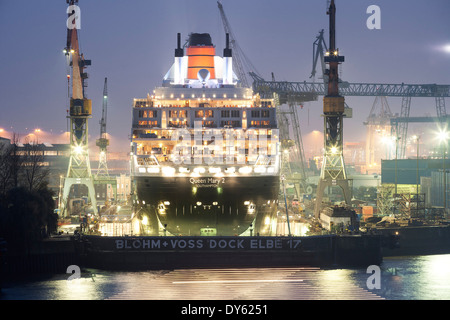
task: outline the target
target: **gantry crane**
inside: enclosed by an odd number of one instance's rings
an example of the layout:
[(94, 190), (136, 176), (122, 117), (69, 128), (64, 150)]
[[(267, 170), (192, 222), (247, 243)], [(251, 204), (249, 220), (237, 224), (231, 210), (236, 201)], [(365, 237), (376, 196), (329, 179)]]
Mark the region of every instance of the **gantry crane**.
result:
[[(450, 97), (450, 85), (426, 84), (408, 84), (404, 83), (398, 84), (368, 83), (350, 83), (340, 81), (339, 86), (340, 93), (344, 96), (371, 97), (383, 96), (388, 97), (402, 97), (402, 103), (400, 117), (398, 125), (391, 128), (393, 131), (391, 135), (396, 137), (400, 143), (398, 155), (398, 158), (403, 158), (405, 154), (406, 144), (406, 139), (410, 112), (411, 98), (418, 97), (435, 98), (436, 109), (437, 117), (440, 122), (448, 122), (448, 117), (446, 112), (445, 99)], [(275, 93), (279, 95), (280, 104), (287, 103), (288, 100), (297, 99), (297, 103), (301, 104), (305, 102), (313, 101), (317, 101), (319, 96), (325, 96), (327, 93), (327, 84), (318, 82), (307, 82), (267, 81), (260, 77), (250, 73), (253, 79), (253, 88), (254, 92), (259, 93), (261, 98), (270, 97)]]
[(334, 0), (331, 0), (330, 6), (328, 10), (330, 30), (329, 51), (323, 60), (330, 65), (326, 72), (328, 76), (327, 90), (327, 94), (324, 98), (323, 103), (324, 131), (324, 151), (323, 162), (316, 195), (315, 216), (318, 219), (322, 208), (322, 198), (326, 186), (338, 186), (342, 188), (345, 204), (350, 205), (351, 201), (351, 194), (344, 161), (343, 150), (343, 123), (345, 104), (345, 98), (340, 95), (339, 88), (338, 66), (345, 61), (344, 57), (340, 55), (336, 43), (336, 8)]
[(322, 77), (324, 83), (328, 83), (328, 78), (326, 74), (326, 66), (324, 60), (324, 53), (328, 51), (326, 43), (323, 34), (324, 36), (324, 30), (322, 29), (319, 33), (319, 34), (313, 44), (313, 65), (311, 74), (310, 78), (312, 78), (312, 81), (315, 82), (315, 78), (317, 65), (320, 58), (321, 66), (321, 79)]
[[(439, 122), (448, 122), (448, 117), (446, 111), (445, 98), (450, 96), (450, 85), (424, 84), (406, 84), (350, 83), (339, 79), (339, 88), (341, 93), (345, 96), (366, 96), (383, 97), (402, 97), (400, 117), (393, 119), (394, 124), (391, 128), (391, 136), (395, 137), (399, 145), (397, 155), (398, 158), (403, 158), (405, 155), (408, 125), (409, 122), (420, 122), (435, 121), (436, 119), (420, 117), (419, 119), (411, 118), (410, 113), (411, 99), (414, 97), (426, 97), (435, 98), (435, 102), (437, 118)], [(313, 82), (287, 82), (265, 81), (262, 77), (250, 72), (250, 74), (253, 79), (253, 89), (263, 97), (267, 96), (271, 96), (276, 92), (279, 96), (281, 105), (289, 100), (297, 99), (298, 104), (310, 101), (317, 101), (319, 96), (326, 96), (328, 87), (328, 79), (324, 60), (325, 54), (331, 52), (327, 48), (323, 35), (325, 31), (321, 30), (313, 44), (313, 66), (310, 78)], [(319, 59), (321, 64), (323, 84), (315, 81), (317, 71), (316, 70)], [(344, 115), (347, 117), (351, 116), (351, 110), (346, 104)], [(329, 8), (331, 0), (327, 0), (327, 8)]]
[[(410, 118), (410, 113), (411, 99), (415, 97), (424, 97), (435, 98), (435, 102), (437, 118), (439, 122), (448, 122), (448, 117), (446, 112), (445, 99), (450, 97), (450, 85), (424, 84), (410, 84), (350, 83), (339, 79), (339, 90), (345, 96), (402, 97), (400, 117), (394, 119), (394, 126), (391, 127), (391, 136), (396, 137), (396, 141), (400, 144), (398, 149), (398, 158), (402, 158), (405, 156), (407, 131), (409, 122), (413, 122), (415, 118)], [(275, 93), (279, 95), (280, 105), (296, 99), (297, 104), (313, 101), (317, 101), (319, 96), (323, 96), (327, 95), (328, 83), (324, 59), (325, 54), (331, 52), (327, 48), (323, 36), (323, 31), (322, 29), (313, 44), (313, 67), (310, 78), (312, 82), (305, 81), (301, 82), (273, 81), (266, 81), (260, 76), (250, 72), (250, 74), (253, 79), (253, 88), (255, 92), (259, 93), (262, 98), (273, 95)], [(320, 59), (322, 71), (323, 82), (316, 82), (316, 69)], [(346, 107), (344, 114), (348, 117), (351, 110)], [(421, 118), (419, 121), (427, 120)]]
[(241, 83), (242, 87), (250, 87), (251, 85), (247, 77), (248, 72), (252, 72), (258, 74), (256, 69), (240, 47), (232, 30), (230, 24), (226, 15), (222, 4), (220, 0), (217, 2), (223, 24), (225, 32), (225, 34), (229, 34), (229, 39), (230, 47), (233, 52), (233, 67), (234, 71)]
[[(297, 97), (291, 97), (293, 98), (281, 104), (279, 103), (276, 104), (278, 117), (279, 126), (282, 132), (282, 137), (284, 150), (288, 152), (291, 147), (295, 147), (295, 154), (299, 163), (300, 174), (300, 178), (292, 180), (290, 168), (281, 169), (290, 176), (287, 180), (296, 183), (298, 179), (301, 187), (306, 191), (306, 165), (300, 127), (298, 120), (297, 110), (299, 106)], [(217, 1), (218, 6), (224, 27), (225, 33), (229, 34), (230, 40), (230, 45), (234, 52), (233, 63), (234, 72), (241, 81), (241, 85), (245, 87), (249, 87), (249, 82), (246, 75), (250, 73), (253, 78), (258, 77), (263, 80), (259, 75), (256, 69), (239, 46), (225, 12), (221, 2)], [(292, 140), (289, 139), (289, 119), (291, 119), (294, 137), (294, 144), (291, 144)], [(280, 105), (288, 103), (289, 111), (283, 111)], [(284, 162), (287, 166), (287, 155), (284, 155)], [(273, 81), (275, 81), (274, 75), (272, 74)], [(273, 98), (273, 94), (267, 98)], [(276, 97), (275, 101), (279, 101)]]
[[(107, 192), (106, 188), (110, 185), (113, 189), (114, 193), (114, 199), (117, 199), (117, 183), (116, 178), (110, 177), (107, 164), (107, 148), (109, 145), (109, 140), (107, 137), (106, 124), (107, 126), (107, 113), (108, 97), (107, 82), (107, 78), (105, 78), (104, 83), (103, 97), (102, 110), (102, 117), (99, 122), (100, 126), (100, 138), (96, 142), (96, 144), (99, 148), (99, 160), (97, 173), (95, 176), (94, 183), (97, 187), (98, 194), (105, 194), (105, 205), (108, 201), (107, 196)], [(104, 190), (98, 190), (98, 189), (102, 188)]]
[(109, 177), (108, 169), (107, 164), (107, 148), (109, 145), (109, 140), (107, 137), (106, 129), (107, 119), (107, 102), (108, 98), (107, 87), (107, 78), (105, 78), (104, 85), (103, 96), (102, 113), (102, 117), (99, 123), (100, 125), (100, 138), (96, 141), (96, 145), (99, 147), (99, 162), (98, 166), (97, 177)]
[[(281, 154), (282, 160), (281, 173), (287, 182), (294, 184), (296, 190), (297, 198), (300, 198), (300, 190), (307, 193), (307, 177), (305, 167), (305, 160), (301, 132), (297, 110), (298, 110), (298, 106), (294, 104), (288, 104), (288, 110), (283, 110), (277, 102), (277, 118), (278, 126), (280, 129)], [(292, 170), (291, 165), (292, 159), (299, 165), (297, 169), (301, 172), (297, 174)], [(294, 138), (294, 140), (290, 139), (290, 127), (292, 127)], [(289, 157), (293, 154), (293, 158)], [(272, 75), (274, 81), (273, 73)]]
[[(87, 186), (90, 200), (95, 214), (97, 213), (96, 199), (93, 178), (90, 165), (88, 145), (88, 119), (91, 118), (92, 110), (92, 104), (91, 100), (86, 98), (85, 89), (87, 85), (86, 80), (89, 76), (84, 70), (87, 66), (91, 65), (91, 61), (84, 59), (84, 55), (80, 53), (78, 38), (78, 31), (75, 26), (73, 29), (68, 26), (67, 33), (67, 43), (64, 52), (71, 69), (72, 75), (68, 74), (67, 78), (72, 85), (69, 88), (69, 97), (71, 92), (69, 112), (70, 126), (70, 159), (67, 174), (64, 180), (64, 184), (61, 215), (65, 216), (70, 192), (73, 185), (78, 185), (82, 184)], [(69, 6), (74, 6), (78, 4), (78, 0), (65, 0)], [(70, 19), (73, 12), (68, 15)]]
[(364, 123), (367, 129), (366, 142), (366, 164), (372, 164), (379, 160), (381, 155), (381, 147), (380, 143), (383, 139), (390, 138), (391, 134), (391, 125), (390, 121), (393, 116), (386, 97), (384, 96), (377, 96), (372, 106), (371, 110), (367, 119)]

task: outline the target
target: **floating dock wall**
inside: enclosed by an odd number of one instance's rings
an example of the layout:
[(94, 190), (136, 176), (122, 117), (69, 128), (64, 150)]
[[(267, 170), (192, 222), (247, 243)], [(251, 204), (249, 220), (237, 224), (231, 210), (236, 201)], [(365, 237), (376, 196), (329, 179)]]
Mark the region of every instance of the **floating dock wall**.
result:
[(84, 238), (84, 242), (80, 242), (80, 251), (83, 257), (82, 264), (86, 267), (115, 270), (166, 269), (244, 267), (274, 267), (297, 266), (342, 267), (365, 267), (382, 262), (381, 249), (381, 238), (377, 236), (347, 236), (327, 235), (325, 236), (295, 237), (104, 237), (90, 236)]

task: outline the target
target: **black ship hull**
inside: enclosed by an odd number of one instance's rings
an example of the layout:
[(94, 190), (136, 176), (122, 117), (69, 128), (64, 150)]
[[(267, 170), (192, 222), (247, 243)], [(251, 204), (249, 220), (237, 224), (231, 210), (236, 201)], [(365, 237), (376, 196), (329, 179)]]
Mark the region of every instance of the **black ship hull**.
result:
[(276, 230), (276, 219), (279, 188), (279, 176), (273, 175), (262, 176), (208, 177), (135, 177), (137, 199), (141, 210), (148, 216), (149, 222), (144, 234), (157, 235), (161, 226), (172, 235), (182, 235), (195, 236), (199, 235), (224, 236), (231, 236), (240, 235), (246, 232), (250, 235), (274, 235)]

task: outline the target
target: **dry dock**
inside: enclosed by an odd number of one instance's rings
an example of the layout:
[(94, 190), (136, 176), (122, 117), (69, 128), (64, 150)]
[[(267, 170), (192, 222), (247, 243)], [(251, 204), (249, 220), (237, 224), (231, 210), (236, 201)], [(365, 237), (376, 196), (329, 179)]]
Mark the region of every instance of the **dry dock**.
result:
[(325, 235), (323, 236), (293, 237), (115, 237), (85, 236), (77, 242), (77, 246), (83, 266), (87, 267), (114, 270), (167, 269), (233, 267), (272, 267), (295, 266), (341, 267), (364, 267), (375, 264), (379, 265), (382, 261), (382, 244), (381, 237), (376, 235)]

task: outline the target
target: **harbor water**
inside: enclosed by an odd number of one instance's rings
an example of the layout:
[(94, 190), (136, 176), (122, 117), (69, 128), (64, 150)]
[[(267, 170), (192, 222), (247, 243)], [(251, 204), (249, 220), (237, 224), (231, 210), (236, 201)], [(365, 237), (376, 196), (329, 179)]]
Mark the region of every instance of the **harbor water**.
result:
[(70, 273), (53, 275), (27, 279), (10, 281), (2, 284), (0, 300), (218, 300), (380, 300), (450, 300), (450, 255), (437, 255), (385, 258), (379, 267), (379, 273), (373, 272), (373, 268), (351, 269), (324, 269), (313, 267), (215, 269), (186, 269), (131, 272), (82, 269), (79, 278)]

